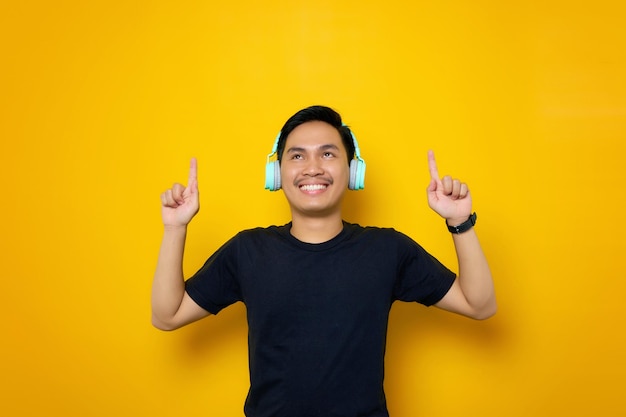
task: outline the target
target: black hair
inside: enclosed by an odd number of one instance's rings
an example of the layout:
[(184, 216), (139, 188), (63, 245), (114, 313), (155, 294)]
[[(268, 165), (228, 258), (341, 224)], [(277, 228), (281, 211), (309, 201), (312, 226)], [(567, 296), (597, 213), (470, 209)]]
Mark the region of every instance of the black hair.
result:
[(280, 161), (284, 150), (287, 138), (294, 129), (304, 123), (314, 121), (321, 121), (327, 123), (336, 128), (340, 135), (345, 148), (347, 152), (348, 164), (354, 157), (355, 151), (355, 147), (351, 131), (348, 126), (343, 124), (340, 114), (331, 108), (324, 106), (316, 105), (305, 108), (299, 111), (289, 118), (282, 129), (278, 140), (277, 153), (278, 160)]

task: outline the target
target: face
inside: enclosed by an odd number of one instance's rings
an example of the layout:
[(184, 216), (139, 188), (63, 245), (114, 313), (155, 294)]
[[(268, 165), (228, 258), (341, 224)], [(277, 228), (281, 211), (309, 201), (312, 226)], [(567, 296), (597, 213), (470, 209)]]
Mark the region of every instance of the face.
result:
[(291, 132), (287, 138), (280, 163), (282, 188), (291, 208), (292, 216), (319, 217), (337, 215), (341, 216), (341, 203), (348, 186), (349, 174), (349, 167), (347, 163), (347, 154), (339, 133), (333, 126), (321, 121), (312, 121), (300, 125)]

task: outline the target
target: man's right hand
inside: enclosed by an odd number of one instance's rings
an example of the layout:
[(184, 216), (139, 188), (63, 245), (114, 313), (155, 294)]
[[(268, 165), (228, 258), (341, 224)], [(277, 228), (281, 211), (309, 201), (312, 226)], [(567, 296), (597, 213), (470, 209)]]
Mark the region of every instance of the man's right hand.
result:
[(199, 196), (197, 176), (197, 160), (192, 157), (190, 165), (188, 182), (186, 187), (176, 182), (172, 187), (161, 194), (162, 210), (162, 219), (165, 226), (186, 226), (199, 210)]

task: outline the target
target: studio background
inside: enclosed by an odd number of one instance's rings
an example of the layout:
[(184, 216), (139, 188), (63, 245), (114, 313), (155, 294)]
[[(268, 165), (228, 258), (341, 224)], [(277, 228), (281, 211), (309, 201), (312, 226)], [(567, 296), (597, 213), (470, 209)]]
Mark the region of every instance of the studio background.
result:
[(625, 416), (626, 365), (624, 243), (626, 123), (626, 8), (621, 1), (570, 2), (560, 1), (273, 1), (245, 2), (7, 1), (0, 4), (0, 174), (2, 178), (0, 311), (2, 319), (0, 414), (8, 416), (241, 416), (248, 385), (245, 309), (240, 303), (213, 317), (172, 333), (159, 332), (150, 325), (150, 288), (162, 231), (159, 194), (174, 182), (186, 182), (189, 158), (198, 157), (201, 210), (190, 226), (185, 261), (186, 276), (192, 275), (215, 249), (241, 229), (286, 223), (290, 218), (284, 195), (263, 190), (265, 159), (283, 122), (296, 111), (316, 103), (336, 108), (356, 133), (367, 167), (365, 190), (348, 194), (345, 220), (368, 225), (391, 226), (411, 236), (456, 271), (452, 241), (441, 219), (427, 207), (425, 189), (429, 180), (426, 151), (434, 148), (441, 174), (453, 174), (469, 183), (478, 216), (477, 230), (494, 273), (500, 312), (488, 321), (478, 322), (414, 304), (396, 303), (392, 310), (387, 348), (386, 389), (391, 416)]

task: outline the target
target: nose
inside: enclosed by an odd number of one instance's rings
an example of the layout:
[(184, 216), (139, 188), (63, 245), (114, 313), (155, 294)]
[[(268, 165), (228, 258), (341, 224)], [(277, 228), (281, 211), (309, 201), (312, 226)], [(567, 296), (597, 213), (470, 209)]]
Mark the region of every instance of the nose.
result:
[(324, 173), (324, 170), (321, 161), (320, 161), (316, 158), (312, 158), (307, 161), (306, 165), (303, 170), (303, 174), (306, 175), (311, 176), (315, 176), (320, 175)]

